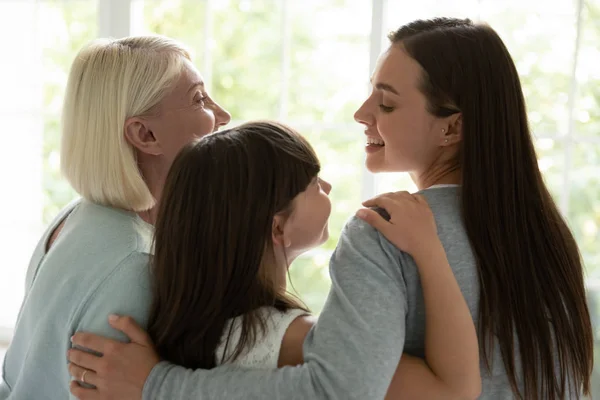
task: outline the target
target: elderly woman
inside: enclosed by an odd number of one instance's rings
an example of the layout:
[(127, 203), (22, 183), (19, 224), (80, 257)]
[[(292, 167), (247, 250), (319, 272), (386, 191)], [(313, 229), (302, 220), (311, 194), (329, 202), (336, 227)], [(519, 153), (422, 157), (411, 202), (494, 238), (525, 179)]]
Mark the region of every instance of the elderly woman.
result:
[(200, 73), (193, 65), (188, 51), (176, 41), (161, 37), (131, 37), (125, 39), (96, 41), (79, 52), (71, 68), (64, 102), (61, 153), (61, 165), (64, 175), (82, 198), (64, 209), (49, 226), (34, 252), (27, 275), (27, 288), (13, 340), (6, 355), (0, 389), (0, 399), (51, 399), (68, 398), (70, 377), (67, 369), (66, 352), (71, 347), (70, 338), (76, 331), (85, 330), (118, 339), (126, 338), (111, 329), (106, 320), (110, 313), (127, 313), (145, 327), (150, 305), (148, 267), (156, 205), (160, 200), (163, 183), (172, 161), (182, 147), (194, 139), (213, 132), (230, 121), (230, 116), (207, 95)]
[[(589, 392), (593, 357), (592, 329), (585, 299), (582, 262), (572, 235), (547, 190), (538, 167), (519, 78), (513, 60), (498, 34), (491, 27), (466, 20), (440, 18), (409, 23), (390, 35), (391, 45), (380, 59), (372, 77), (373, 91), (354, 116), (365, 127), (367, 166), (371, 171), (408, 171), (434, 213), (439, 235), (454, 273), (480, 330), (482, 399), (552, 400), (578, 397)], [(122, 344), (91, 334), (76, 334), (75, 342), (103, 353), (102, 358), (71, 351), (74, 375), (91, 370), (98, 389), (74, 388), (73, 392), (82, 399), (270, 399), (383, 399), (403, 351), (422, 358), (433, 350), (425, 345), (425, 324), (451, 323), (453, 316), (435, 319), (425, 307), (422, 281), (413, 258), (396, 247), (401, 231), (421, 229), (418, 224), (399, 224), (393, 213), (388, 222), (370, 210), (360, 210), (360, 217), (349, 220), (330, 263), (332, 288), (319, 320), (304, 342), (304, 365), (267, 371), (245, 371), (226, 366), (209, 370), (193, 370), (159, 361), (146, 334), (125, 318), (117, 318), (112, 325), (128, 334), (135, 343)], [(396, 195), (389, 193), (364, 204), (391, 208)], [(440, 382), (433, 378), (422, 385), (435, 385)], [(441, 300), (448, 294), (440, 288), (437, 293)]]

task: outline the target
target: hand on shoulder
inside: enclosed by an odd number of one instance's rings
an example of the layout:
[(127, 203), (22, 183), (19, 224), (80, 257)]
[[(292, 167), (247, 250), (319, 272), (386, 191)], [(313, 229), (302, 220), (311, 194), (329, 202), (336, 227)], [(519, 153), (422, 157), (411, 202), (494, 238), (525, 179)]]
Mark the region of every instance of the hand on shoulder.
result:
[(414, 194), (404, 191), (381, 194), (362, 203), (366, 207), (378, 207), (384, 209), (390, 216), (388, 221), (373, 209), (361, 209), (357, 211), (356, 216), (368, 223), (376, 229), (392, 243), (401, 250), (412, 255), (426, 251), (434, 245), (440, 244), (437, 234), (437, 228), (433, 214), (426, 200), (422, 195)]

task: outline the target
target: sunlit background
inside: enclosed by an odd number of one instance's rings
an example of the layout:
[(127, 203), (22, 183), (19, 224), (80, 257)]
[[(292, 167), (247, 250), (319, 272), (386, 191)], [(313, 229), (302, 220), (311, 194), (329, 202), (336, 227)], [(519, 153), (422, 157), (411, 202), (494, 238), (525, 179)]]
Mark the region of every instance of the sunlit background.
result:
[(535, 135), (540, 164), (547, 182), (575, 234), (586, 264), (590, 301), (595, 323), (600, 323), (597, 309), (600, 267), (599, 225), (600, 219), (600, 0), (269, 0), (0, 0), (0, 36), (4, 38), (0, 66), (0, 115), (4, 128), (1, 137), (0, 182), (0, 360), (10, 340), (24, 291), (24, 278), (30, 255), (45, 226), (75, 194), (59, 173), (59, 118), (69, 66), (78, 49), (95, 37), (120, 37), (132, 34), (156, 33), (178, 38), (189, 46), (213, 98), (231, 112), (234, 125), (253, 118), (278, 118), (299, 129), (312, 142), (324, 165), (323, 176), (333, 184), (332, 199), (331, 240), (292, 265), (291, 279), (295, 289), (316, 314), (320, 311), (329, 287), (327, 263), (345, 220), (359, 207), (360, 200), (381, 191), (415, 189), (405, 174), (373, 176), (363, 168), (363, 131), (351, 116), (369, 91), (369, 77), (378, 54), (387, 46), (386, 33), (413, 19), (440, 16), (466, 17), (487, 22), (501, 34), (516, 62), (524, 87), (532, 129)]

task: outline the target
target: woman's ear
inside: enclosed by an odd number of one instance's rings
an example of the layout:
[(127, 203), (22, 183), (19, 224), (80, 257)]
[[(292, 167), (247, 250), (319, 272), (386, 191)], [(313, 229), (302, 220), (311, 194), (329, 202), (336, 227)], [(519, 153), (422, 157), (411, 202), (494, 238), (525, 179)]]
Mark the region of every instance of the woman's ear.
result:
[(453, 145), (459, 143), (462, 139), (462, 113), (456, 113), (446, 118), (443, 125), (444, 125), (440, 130), (440, 144), (443, 146)]
[(124, 128), (126, 140), (139, 151), (151, 155), (162, 155), (162, 149), (160, 144), (153, 133), (150, 129), (146, 120), (138, 117), (132, 117), (126, 120)]
[(290, 247), (291, 243), (286, 234), (286, 230), (285, 230), (287, 218), (283, 216), (278, 214), (273, 218), (272, 233), (272, 241), (275, 246), (280, 246), (284, 248)]

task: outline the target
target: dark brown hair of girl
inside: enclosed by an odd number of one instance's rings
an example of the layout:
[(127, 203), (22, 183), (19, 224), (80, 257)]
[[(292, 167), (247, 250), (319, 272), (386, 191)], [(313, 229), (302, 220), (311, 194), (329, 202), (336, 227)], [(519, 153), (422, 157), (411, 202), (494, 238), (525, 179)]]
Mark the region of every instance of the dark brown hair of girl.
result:
[[(297, 299), (286, 292), (276, 280), (277, 275), (272, 244), (273, 219), (277, 214), (285, 216), (291, 212), (293, 200), (319, 174), (320, 164), (310, 144), (294, 130), (279, 123), (258, 121), (206, 136), (183, 149), (176, 158), (169, 172), (158, 213), (155, 236), (155, 253), (152, 264), (153, 298), (149, 326), (149, 331), (161, 358), (188, 368), (213, 368), (217, 361), (232, 361), (264, 335), (266, 326), (257, 309), (264, 306), (271, 306), (283, 311), (294, 308), (306, 309)], [(230, 358), (216, 360), (216, 350), (224, 336), (229, 344), (230, 332), (224, 332), (228, 319), (242, 315), (241, 338), (233, 349)]]
[[(496, 32), (486, 24), (475, 24), (467, 19), (436, 18), (409, 23), (389, 35), (392, 45), (402, 47), (423, 69), (420, 89), (427, 99), (429, 112), (438, 117), (445, 117), (457, 113), (462, 113), (462, 140), (457, 165), (462, 171), (462, 211), (466, 230), (476, 257), (480, 285), (479, 324), (482, 352), (488, 368), (496, 337), (513, 392), (518, 399), (537, 400), (563, 399), (569, 396), (569, 390), (589, 393), (593, 359), (593, 337), (584, 284), (584, 269), (579, 251), (573, 236), (548, 191), (539, 169), (527, 119), (526, 108), (518, 73), (509, 52)], [(519, 358), (521, 365), (514, 365)]]

